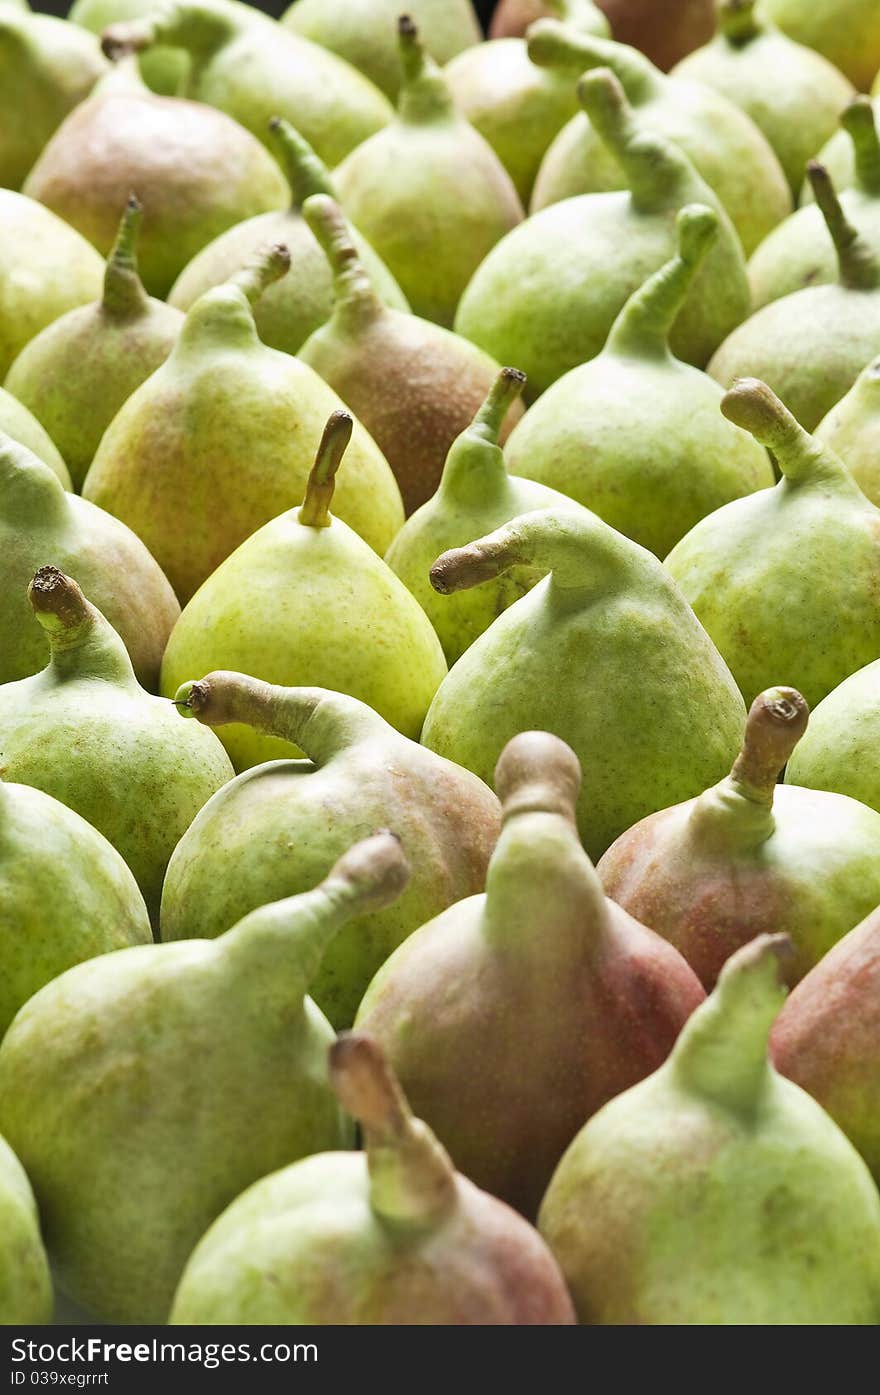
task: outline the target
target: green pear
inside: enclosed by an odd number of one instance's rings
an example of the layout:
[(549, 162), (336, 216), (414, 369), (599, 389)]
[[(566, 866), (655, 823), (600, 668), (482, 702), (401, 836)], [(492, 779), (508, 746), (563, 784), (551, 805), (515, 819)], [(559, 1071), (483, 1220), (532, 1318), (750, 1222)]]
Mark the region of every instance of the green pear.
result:
[[(301, 500), (326, 417), (343, 404), (311, 368), (285, 353), (265, 347), (258, 338), (252, 308), (265, 288), (284, 275), (290, 256), (284, 245), (266, 247), (225, 283), (206, 292), (190, 309), (170, 357), (128, 399), (103, 437), (83, 486), (83, 495), (125, 522), (144, 540), (184, 604), (224, 560), (259, 527)], [(386, 460), (359, 424), (349, 454), (351, 468), (338, 491), (338, 514), (382, 554), (404, 521), (400, 494)]]
[(509, 470), (567, 494), (660, 558), (700, 519), (725, 503), (775, 483), (768, 453), (719, 413), (723, 390), (702, 371), (675, 358), (669, 348), (669, 333), (719, 229), (717, 214), (708, 206), (688, 205), (677, 216), (678, 255), (651, 275), (624, 305), (599, 356), (565, 374), (548, 389), (515, 428), (504, 452)]
[(880, 1313), (880, 1198), (866, 1166), (833, 1121), (805, 1092), (778, 1074), (767, 1059), (768, 1034), (786, 993), (779, 969), (789, 944), (785, 936), (761, 936), (729, 959), (710, 998), (691, 1016), (666, 1063), (650, 1077), (617, 1097), (587, 1123), (561, 1161), (542, 1204), (538, 1226), (563, 1269), (581, 1323), (603, 1325), (875, 1325)]
[(344, 209), (390, 268), (416, 314), (445, 326), (451, 326), (461, 294), (474, 272), (499, 239), (523, 220), (523, 210), (513, 182), (489, 144), (456, 110), (449, 84), (425, 52), (411, 18), (403, 14), (398, 22), (402, 81), (396, 121), (354, 150), (334, 172), (334, 185)]
[(880, 659), (875, 659), (849, 676), (830, 692), (813, 713), (809, 730), (795, 753), (786, 771), (786, 782), (815, 789), (832, 791), (849, 796), (880, 812)]
[(416, 1118), (377, 1044), (364, 1034), (345, 1034), (329, 1047), (330, 1080), (342, 1104), (361, 1124), (364, 1152), (320, 1154), (261, 1180), (234, 1201), (201, 1240), (182, 1274), (169, 1320), (171, 1324), (396, 1325), (572, 1325), (572, 1305), (557, 1267), (535, 1231), (508, 1208), (461, 1176), (429, 1127)]
[(15, 356), (39, 331), (73, 307), (92, 301), (101, 294), (104, 265), (96, 250), (74, 229), (34, 199), (0, 188), (0, 377), (4, 377)]
[(813, 708), (848, 675), (880, 655), (880, 591), (876, 585), (880, 554), (880, 511), (866, 498), (839, 457), (805, 432), (770, 389), (761, 381), (741, 378), (725, 395), (721, 408), (727, 418), (747, 430), (770, 451), (783, 476), (776, 487), (727, 504), (697, 524), (669, 554), (665, 565), (727, 662), (747, 703), (774, 684), (776, 674), (785, 674)]
[(620, 906), (676, 947), (709, 990), (730, 955), (759, 934), (776, 930), (789, 936), (794, 950), (786, 973), (790, 984), (799, 981), (880, 899), (880, 825), (876, 812), (846, 797), (776, 783), (807, 727), (809, 711), (803, 696), (793, 688), (775, 687), (757, 696), (750, 709), (741, 750), (728, 776), (696, 798), (651, 815), (621, 835), (601, 859), (597, 869), (606, 893)]
[(73, 810), (41, 791), (24, 785), (0, 781), (0, 1001), (0, 1039), (4, 1035), (20, 1007), (45, 985), (75, 964), (128, 946), (153, 942), (148, 912), (130, 869), (108, 841)]
[(138, 681), (153, 692), (157, 689), (162, 656), (180, 608), (168, 581), (139, 538), (111, 515), (66, 490), (51, 469), (24, 447), (0, 432), (0, 684), (36, 674), (48, 662), (50, 650), (45, 633), (34, 623), (27, 595), (28, 582), (48, 556), (78, 579), (126, 645)]
[(713, 356), (707, 371), (726, 388), (745, 375), (759, 378), (778, 394), (806, 431), (812, 431), (853, 384), (866, 363), (880, 351), (880, 256), (848, 221), (825, 169), (812, 161), (808, 172), (837, 253), (840, 274), (835, 284), (808, 287), (765, 305), (730, 334)]
[(585, 510), (543, 510), (519, 517), (471, 545), (446, 552), (433, 566), (430, 577), (437, 590), (448, 593), (475, 586), (516, 566), (539, 567), (551, 573), (495, 620), (454, 666), (433, 699), (422, 734), (423, 744), (490, 781), (507, 740), (522, 730), (547, 730), (568, 742), (583, 766), (585, 788), (578, 805), (579, 829), (588, 854), (595, 859), (635, 820), (700, 791), (727, 771), (739, 745), (745, 709), (730, 672), (673, 581), (656, 558)]
[[(754, 310), (806, 287), (837, 282), (839, 272), (838, 255), (821, 210), (813, 201), (798, 210), (771, 232), (749, 260), (748, 271)], [(851, 187), (843, 188), (837, 175), (827, 166), (837, 188), (842, 188), (839, 200), (847, 220), (876, 255), (880, 255), (880, 145), (874, 112), (869, 99), (858, 95), (840, 114), (840, 123), (852, 145), (855, 165)]]
[(42, 149), (59, 124), (73, 107), (86, 97), (107, 66), (95, 37), (61, 19), (4, 5), (0, 13), (0, 185), (19, 188)]
[(446, 1140), (465, 1176), (530, 1217), (534, 1217), (558, 1161), (588, 1116), (662, 1064), (689, 1015), (705, 997), (697, 979), (677, 951), (606, 899), (597, 875), (578, 838), (575, 818), (581, 771), (569, 746), (545, 732), (516, 735), (501, 752), (494, 783), (502, 804), (502, 832), (488, 868), (485, 894), (464, 899), (419, 929), (387, 961), (368, 988), (357, 1017), (357, 1028), (371, 1034), (383, 1047), (415, 1109)]
[(319, 374), (343, 399), (380, 447), (394, 474), (408, 515), (435, 493), (449, 448), (476, 411), (499, 371), (497, 363), (473, 344), (434, 323), (383, 305), (366, 263), (361, 259), (353, 232), (336, 204), (328, 196), (316, 195), (306, 201), (303, 215), (324, 252), (333, 276), (335, 302), (331, 316), (303, 345), (298, 356)]
[[(340, 519), (330, 514), (336, 472), (353, 430), (350, 414), (337, 411), (329, 418), (300, 507), (285, 512), (255, 532), (217, 568), (186, 605), (171, 634), (162, 664), (161, 691), (170, 698), (193, 675), (226, 668), (288, 686), (321, 686), (349, 694), (370, 706), (403, 734), (417, 741), (431, 700), (447, 670), (440, 642), (420, 606), (381, 558)], [(220, 736), (238, 771), (271, 758), (298, 753), (292, 742), (233, 723)]]
[(106, 266), (102, 298), (93, 304), (72, 310), (41, 331), (14, 360), (6, 379), (7, 389), (32, 412), (62, 452), (76, 487), (80, 487), (106, 428), (133, 391), (167, 358), (183, 322), (182, 313), (147, 295), (138, 274), (136, 246), (143, 209), (134, 194), (127, 201), (115, 243)]
[(860, 89), (866, 90), (880, 67), (880, 13), (874, 0), (810, 0), (805, 5), (804, 0), (762, 0), (767, 17), (795, 40), (818, 51), (844, 73)]
[(0, 1136), (0, 1325), (9, 1326), (51, 1323), (53, 1315), (53, 1297), (51, 1275), (41, 1236), (36, 1203), (27, 1176), (9, 1145)]
[(363, 74), (339, 57), (280, 26), (266, 16), (255, 23), (252, 14), (242, 13), (245, 7), (222, 0), (170, 0), (133, 19), (109, 25), (101, 37), (105, 53), (113, 57), (148, 51), (153, 47), (180, 49), (189, 56), (183, 87), (186, 96), (220, 110), (268, 144), (268, 121), (276, 114), (291, 121), (327, 164), (334, 164), (391, 121), (393, 110), (385, 97)]
[(852, 84), (833, 64), (814, 50), (796, 42), (758, 13), (756, 0), (718, 0), (718, 32), (710, 42), (683, 59), (673, 70), (672, 77), (709, 86), (744, 111), (762, 131), (777, 155), (795, 199), (800, 191), (806, 164), (837, 130), (840, 113), (854, 94)]
[(218, 939), (133, 947), (77, 965), (43, 988), (23, 1007), (0, 1047), (0, 1126), (31, 1176), (53, 1265), (63, 1291), (102, 1321), (164, 1323), (188, 1255), (207, 1228), (247, 1185), (309, 1153), (350, 1146), (353, 1134), (329, 1085), (326, 1057), (333, 1030), (306, 992), (325, 948), (350, 917), (392, 900), (404, 888), (408, 868), (395, 837), (382, 832), (351, 849), (313, 891), (259, 908)]
[[(232, 225), (260, 213), (285, 207), (291, 195), (277, 164), (255, 138), (225, 114), (201, 103), (153, 94), (142, 83), (131, 60), (107, 75), (58, 127), (28, 175), (22, 192), (46, 205), (90, 241), (105, 257), (110, 254), (117, 232), (120, 210), (133, 190), (147, 211), (139, 241), (139, 270), (149, 295), (164, 297), (180, 272), (198, 251)], [(85, 298), (91, 300), (100, 296), (100, 284)]]
[(29, 588), (30, 603), (50, 645), (50, 662), (40, 673), (0, 687), (0, 777), (43, 790), (80, 814), (111, 842), (133, 871), (151, 914), (157, 918), (163, 877), (171, 852), (201, 806), (234, 772), (214, 733), (181, 725), (171, 704), (146, 693), (137, 682), (124, 644), (101, 613), (84, 596), (77, 583), (51, 565), (37, 571)]
[(880, 506), (880, 357), (876, 357), (864, 368), (854, 384), (821, 421), (814, 434), (816, 438), (841, 458), (860, 487), (873, 504)]
[(0, 387), (0, 432), (26, 448), (51, 468), (66, 490), (72, 489), (72, 484), (69, 472), (59, 451), (43, 427), (29, 411), (9, 392)]
[[(293, 194), (289, 209), (263, 214), (233, 226), (198, 253), (177, 279), (168, 297), (169, 303), (186, 312), (204, 292), (229, 279), (269, 243), (283, 243), (291, 253), (291, 268), (287, 275), (263, 292), (253, 311), (259, 337), (267, 346), (295, 355), (310, 335), (330, 318), (335, 300), (330, 267), (302, 215), (302, 206), (312, 194), (333, 194), (329, 173), (308, 144), (288, 122), (274, 117), (270, 123), (279, 159)], [(406, 312), (408, 305), (393, 277), (363, 237), (353, 229), (355, 245), (373, 279), (379, 299), (396, 309)]]
[[(853, 186), (858, 187), (861, 182), (857, 159), (851, 141), (847, 139), (845, 133), (840, 131), (819, 152), (818, 159), (829, 172), (837, 188), (844, 191)], [(880, 122), (880, 91), (875, 86), (874, 101), (870, 104), (873, 111), (875, 123)], [(814, 198), (808, 181), (805, 181), (801, 194), (801, 203), (808, 203)]]
[[(648, 128), (678, 145), (727, 210), (747, 256), (792, 210), (792, 197), (782, 165), (768, 140), (747, 114), (722, 94), (701, 83), (664, 75), (639, 50), (596, 36), (580, 34), (552, 19), (537, 23), (529, 33), (529, 56), (540, 65), (570, 70), (575, 63), (582, 69), (608, 68), (616, 74), (628, 98)], [(530, 206), (533, 212), (573, 196), (623, 188), (628, 184), (627, 172), (583, 111), (564, 127), (547, 151), (536, 179)]]
[(673, 353), (702, 367), (725, 336), (749, 314), (749, 292), (740, 241), (717, 199), (678, 147), (648, 129), (630, 107), (619, 81), (608, 69), (583, 75), (576, 90), (593, 124), (625, 170), (630, 190), (578, 196), (540, 211), (507, 236), (486, 257), (463, 294), (454, 327), (502, 363), (512, 363), (527, 373), (533, 397), (538, 395), (563, 374), (599, 353), (616, 317), (631, 294), (675, 252), (675, 221), (681, 207), (698, 202), (714, 208), (719, 216), (720, 232), (677, 320), (671, 338)]

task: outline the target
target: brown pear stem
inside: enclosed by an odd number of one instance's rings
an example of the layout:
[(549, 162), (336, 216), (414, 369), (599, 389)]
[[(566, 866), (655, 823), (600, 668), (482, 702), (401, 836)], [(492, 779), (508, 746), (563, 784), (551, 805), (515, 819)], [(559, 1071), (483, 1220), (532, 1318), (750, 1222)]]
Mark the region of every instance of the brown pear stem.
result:
[(273, 244), (261, 250), (243, 267), (229, 278), (226, 284), (237, 287), (244, 294), (250, 305), (254, 306), (267, 288), (286, 274), (289, 269), (291, 260), (289, 250), (284, 244)]
[(419, 38), (416, 24), (408, 14), (401, 14), (398, 20), (398, 50), (401, 69), (401, 83), (398, 104), (398, 113), (401, 120), (418, 124), (454, 116), (454, 105), (450, 91), (441, 71), (426, 52)]
[(288, 121), (278, 116), (270, 118), (269, 129), (292, 194), (291, 208), (298, 211), (309, 197), (320, 194), (330, 195), (334, 193), (328, 170), (311, 146)]
[(753, 701), (748, 715), (742, 748), (733, 766), (730, 779), (749, 799), (772, 807), (777, 779), (807, 727), (809, 712), (807, 702), (797, 690), (787, 687), (778, 687), (764, 691)]
[(335, 488), (335, 476), (352, 435), (353, 418), (347, 411), (337, 410), (332, 413), (325, 426), (320, 444), (306, 486), (304, 499), (297, 515), (300, 523), (315, 528), (325, 528), (331, 526), (330, 508)]
[(842, 285), (852, 290), (875, 290), (880, 282), (880, 266), (870, 246), (846, 217), (828, 171), (818, 161), (809, 161), (807, 168), (808, 177), (816, 200), (834, 243), (839, 267), (839, 278)]
[(765, 31), (755, 12), (755, 0), (721, 0), (718, 10), (718, 25), (719, 31), (727, 41), (736, 46), (744, 45)]
[(720, 409), (726, 418), (747, 431), (772, 454), (786, 480), (793, 482), (822, 479), (826, 484), (834, 481), (848, 489), (858, 489), (844, 465), (832, 451), (806, 432), (768, 386), (758, 379), (742, 378), (735, 381), (722, 400)]
[(326, 256), (332, 274), (335, 299), (334, 317), (347, 326), (355, 328), (383, 313), (383, 306), (360, 256), (349, 225), (337, 203), (330, 196), (318, 194), (307, 198), (302, 209), (303, 216)]
[(120, 319), (133, 317), (144, 312), (148, 306), (148, 297), (138, 274), (136, 247), (144, 210), (133, 192), (129, 197), (121, 219), (116, 239), (105, 268), (102, 305), (105, 313)]
[(872, 100), (864, 94), (858, 94), (841, 115), (841, 124), (848, 134), (853, 146), (856, 182), (863, 192), (875, 197), (880, 197), (880, 144)]
[(534, 731), (519, 734), (508, 742), (497, 762), (494, 775), (494, 788), (501, 802), (503, 822), (524, 813), (545, 812), (561, 815), (574, 825), (576, 821), (576, 808), (581, 782), (581, 767), (575, 752), (561, 739), (547, 732)]
[(29, 584), (27, 594), (35, 616), (46, 634), (51, 652), (50, 664), (59, 676), (74, 676), (103, 678), (137, 686), (130, 658), (123, 642), (104, 616), (87, 600), (77, 582), (50, 564), (38, 570)]

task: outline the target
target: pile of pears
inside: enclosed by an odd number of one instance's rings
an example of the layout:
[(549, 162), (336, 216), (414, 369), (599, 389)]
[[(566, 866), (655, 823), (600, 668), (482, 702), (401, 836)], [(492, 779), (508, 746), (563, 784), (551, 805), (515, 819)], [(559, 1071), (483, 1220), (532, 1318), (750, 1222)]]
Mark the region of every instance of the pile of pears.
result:
[(76, 0), (66, 18), (0, 0), (0, 1325), (880, 1325), (880, 3), (867, 0), (294, 0), (279, 20), (241, 0)]

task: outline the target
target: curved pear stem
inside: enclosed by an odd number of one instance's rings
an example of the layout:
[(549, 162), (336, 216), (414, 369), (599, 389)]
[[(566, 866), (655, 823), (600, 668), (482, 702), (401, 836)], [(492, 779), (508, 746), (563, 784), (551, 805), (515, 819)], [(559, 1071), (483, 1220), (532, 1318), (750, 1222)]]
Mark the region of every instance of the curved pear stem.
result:
[(611, 68), (600, 68), (582, 75), (577, 84), (578, 100), (590, 119), (597, 133), (621, 166), (636, 207), (648, 211), (658, 207), (668, 207), (674, 200), (676, 189), (687, 170), (685, 159), (671, 143), (643, 129), (636, 119), (623, 87)]
[(765, 32), (765, 27), (760, 21), (756, 13), (756, 0), (721, 0), (717, 14), (719, 32), (727, 41), (736, 46), (744, 45)]
[(470, 425), (456, 438), (448, 452), (440, 482), (438, 493), (454, 496), (476, 489), (482, 499), (492, 482), (503, 485), (508, 478), (504, 457), (498, 440), (507, 412), (522, 392), (527, 376), (515, 368), (502, 368)]
[(102, 306), (105, 312), (115, 318), (130, 318), (142, 313), (148, 308), (148, 296), (138, 274), (136, 247), (144, 209), (133, 192), (129, 197), (121, 219), (116, 239), (107, 262), (104, 276)]
[(582, 778), (580, 763), (574, 751), (561, 739), (547, 732), (535, 731), (518, 734), (507, 743), (496, 764), (494, 775), (494, 787), (502, 806), (502, 822), (525, 813), (540, 812), (558, 814), (576, 827), (576, 809)]
[(267, 288), (286, 274), (289, 269), (291, 260), (289, 250), (284, 244), (272, 244), (261, 250), (239, 270), (230, 277), (225, 284), (235, 287), (242, 291), (252, 308)]
[(292, 193), (291, 208), (295, 211), (300, 210), (309, 197), (320, 194), (332, 195), (334, 191), (327, 168), (310, 145), (290, 122), (278, 116), (273, 116), (269, 122), (269, 130), (281, 164)]
[(849, 136), (853, 146), (856, 183), (866, 194), (880, 198), (880, 144), (872, 100), (864, 94), (859, 94), (850, 103), (841, 115), (841, 124)]
[(48, 565), (38, 569), (28, 587), (28, 597), (37, 620), (45, 632), (50, 648), (50, 669), (60, 678), (98, 678), (138, 687), (125, 644), (103, 615), (86, 599), (77, 583), (54, 566)]
[(166, 3), (139, 18), (112, 24), (102, 32), (101, 47), (106, 57), (114, 62), (160, 44), (184, 49), (198, 60), (203, 60), (229, 40), (239, 27), (232, 13), (211, 4), (192, 0), (192, 3)]
[(490, 444), (497, 445), (502, 427), (510, 408), (523, 392), (527, 380), (525, 374), (516, 368), (504, 367), (497, 376), (481, 406), (478, 410), (471, 425), (467, 430)]
[(718, 216), (712, 208), (704, 205), (689, 205), (679, 211), (676, 224), (679, 253), (651, 276), (629, 299), (619, 314), (609, 334), (605, 349), (613, 352), (624, 353), (665, 355), (669, 353), (668, 338), (674, 323), (708, 251), (718, 232)]
[(722, 400), (720, 409), (726, 418), (747, 431), (770, 452), (788, 482), (823, 480), (826, 484), (833, 481), (846, 488), (860, 492), (845, 465), (831, 450), (805, 431), (768, 386), (758, 379), (744, 378), (735, 381)]
[(847, 218), (841, 206), (828, 171), (818, 161), (809, 161), (807, 173), (816, 200), (834, 244), (838, 260), (840, 284), (854, 290), (875, 290), (880, 282), (880, 265), (871, 248)]
[(353, 697), (325, 689), (304, 687), (290, 688), (273, 685), (247, 675), (228, 671), (215, 671), (200, 679), (182, 684), (172, 700), (179, 712), (213, 728), (231, 723), (242, 723), (262, 732), (290, 742), (304, 752), (319, 768), (358, 742), (391, 736), (391, 729), (380, 715)]
[(807, 728), (809, 713), (808, 703), (797, 690), (787, 687), (777, 687), (765, 691), (756, 697), (749, 710), (742, 747), (732, 769), (730, 779), (740, 792), (753, 801), (772, 807), (777, 779)]
[(452, 1161), (430, 1129), (412, 1115), (408, 1102), (378, 1043), (365, 1033), (345, 1032), (331, 1045), (329, 1055), (330, 1079), (342, 1106), (361, 1124), (370, 1179), (370, 1202), (375, 1215), (388, 1223), (410, 1227), (433, 1227), (449, 1212), (456, 1202), (456, 1179)]
[(325, 426), (313, 466), (308, 477), (303, 501), (298, 512), (298, 519), (301, 524), (315, 528), (329, 528), (331, 521), (330, 508), (335, 488), (335, 476), (351, 437), (354, 423), (351, 415), (342, 409), (332, 413)]
[[(605, 15), (592, 0), (544, 0), (544, 8), (571, 28), (582, 32), (595, 34), (607, 38), (611, 37), (610, 25)], [(531, 27), (526, 32), (526, 38), (531, 31)]]
[(315, 195), (307, 199), (302, 208), (304, 218), (327, 258), (332, 275), (335, 301), (333, 318), (348, 328), (354, 329), (382, 314), (384, 309), (356, 246), (351, 229), (339, 206), (332, 198), (325, 195)]
[(56, 473), (48, 464), (6, 433), (0, 430), (0, 514), (11, 521), (23, 521), (28, 518), (43, 525), (54, 514), (67, 509), (67, 498), (65, 489)]
[(402, 121), (420, 124), (453, 117), (455, 110), (452, 96), (442, 72), (425, 50), (419, 38), (417, 27), (409, 15), (403, 14), (398, 18), (398, 48), (401, 71), (401, 83), (398, 104), (398, 116)]
[(636, 49), (600, 36), (586, 33), (553, 19), (543, 19), (531, 24), (527, 34), (528, 59), (537, 66), (566, 68), (582, 73), (592, 69), (607, 69), (613, 72), (620, 82), (629, 101), (638, 105), (658, 89), (664, 78), (647, 57)]
[(716, 987), (705, 1003), (698, 1007), (683, 1028), (668, 1063), (682, 1088), (699, 1094), (724, 1108), (748, 1116), (756, 1110), (773, 1071), (768, 1056), (768, 1040), (771, 1027), (787, 994), (785, 971), (793, 956), (793, 946), (787, 935), (761, 935), (735, 953), (722, 968)]

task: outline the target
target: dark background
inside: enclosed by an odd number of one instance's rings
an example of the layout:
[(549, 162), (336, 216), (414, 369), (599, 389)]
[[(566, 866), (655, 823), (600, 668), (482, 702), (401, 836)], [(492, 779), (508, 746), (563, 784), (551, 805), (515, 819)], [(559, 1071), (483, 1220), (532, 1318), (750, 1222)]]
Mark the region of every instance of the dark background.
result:
[[(65, 16), (73, 0), (31, 0), (31, 7), (42, 12)], [(273, 16), (278, 17), (289, 7), (291, 0), (259, 0), (255, 7)], [(494, 7), (494, 0), (474, 0), (474, 5), (485, 27), (488, 23), (489, 18)], [(405, 12), (405, 3), (401, 4), (401, 13)]]

